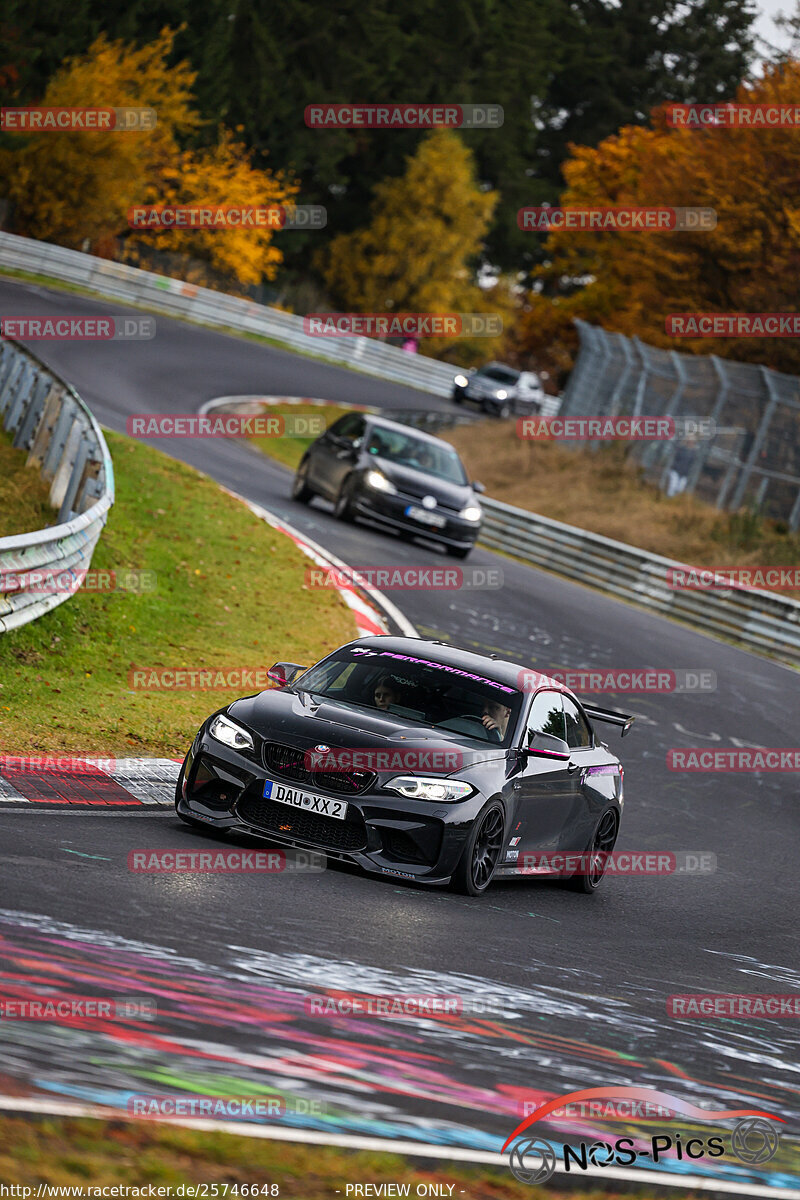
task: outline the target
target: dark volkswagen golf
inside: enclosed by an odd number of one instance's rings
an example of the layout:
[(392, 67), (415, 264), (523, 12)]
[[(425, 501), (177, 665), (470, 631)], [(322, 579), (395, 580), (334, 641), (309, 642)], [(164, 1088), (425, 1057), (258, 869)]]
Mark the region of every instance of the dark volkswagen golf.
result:
[[(349, 643), (310, 668), (279, 662), (270, 672), (278, 687), (237, 701), (209, 717), (200, 728), (181, 768), (175, 805), (182, 820), (208, 828), (256, 835), (279, 845), (317, 851), (381, 874), (481, 895), (494, 877), (554, 875), (582, 891), (593, 892), (603, 876), (606, 852), (614, 849), (623, 807), (623, 773), (618, 758), (595, 736), (591, 720), (604, 720), (626, 732), (633, 718), (581, 704), (570, 691), (517, 665), (427, 640), (374, 636)], [(565, 853), (570, 851), (572, 871), (564, 869)]]
[(429, 537), (443, 543), (451, 554), (465, 559), (474, 545), (483, 517), (476, 493), (484, 490), (480, 484), (471, 484), (457, 452), (442, 439), (379, 416), (351, 412), (338, 420), (307, 449), (299, 464), (292, 487), (292, 497), (305, 504), (317, 494), (333, 502), (335, 517), (350, 522), (360, 515), (407, 534)]

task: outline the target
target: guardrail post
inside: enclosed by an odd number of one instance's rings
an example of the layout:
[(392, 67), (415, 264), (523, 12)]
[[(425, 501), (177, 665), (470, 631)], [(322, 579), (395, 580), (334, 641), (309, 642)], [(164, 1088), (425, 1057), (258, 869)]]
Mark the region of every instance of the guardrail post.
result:
[(84, 470), (89, 454), (89, 444), (85, 432), (80, 432), (75, 457), (65, 490), (58, 516), (58, 524), (63, 523), (71, 519), (73, 512), (73, 505), (78, 492), (79, 485), (82, 481)]
[(43, 461), (41, 475), (45, 481), (52, 480), (55, 474), (66, 444), (75, 417), (67, 401), (66, 395), (62, 394), (60, 406), (56, 420)]
[(51, 383), (46, 397), (42, 414), (34, 436), (27, 462), (28, 466), (37, 467), (41, 470), (61, 408), (63, 400), (63, 390), (56, 383)]
[(4, 382), (3, 390), (0, 394), (0, 415), (5, 414), (4, 425), (7, 430), (10, 426), (10, 411), (17, 393), (18, 382), (25, 369), (25, 362), (22, 355), (17, 355), (16, 359), (12, 360), (10, 371)]
[(13, 443), (13, 447), (29, 450), (31, 445), (33, 432), (38, 424), (44, 409), (45, 399), (49, 386), (49, 381), (45, 375), (39, 375), (34, 386), (24, 419), (20, 421)]

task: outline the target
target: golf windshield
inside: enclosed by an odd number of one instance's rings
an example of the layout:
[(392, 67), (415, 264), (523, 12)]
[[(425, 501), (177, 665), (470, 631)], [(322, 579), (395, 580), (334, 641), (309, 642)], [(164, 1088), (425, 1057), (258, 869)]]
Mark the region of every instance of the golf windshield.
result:
[(409, 467), (452, 483), (462, 485), (467, 482), (465, 471), (456, 451), (446, 443), (422, 438), (396, 430), (383, 427), (374, 427), (371, 432), (367, 448), (368, 453), (405, 467)]
[(292, 687), (367, 710), (505, 747), (510, 744), (520, 710), (522, 695), (517, 689), (480, 674), (429, 658), (374, 648), (357, 646), (343, 649), (307, 671)]

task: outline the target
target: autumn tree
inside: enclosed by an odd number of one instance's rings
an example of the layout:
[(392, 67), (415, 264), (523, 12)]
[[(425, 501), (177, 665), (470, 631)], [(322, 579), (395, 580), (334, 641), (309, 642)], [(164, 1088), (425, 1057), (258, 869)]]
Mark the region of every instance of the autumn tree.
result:
[[(384, 181), (375, 187), (371, 223), (353, 233), (338, 235), (319, 259), (325, 283), (335, 302), (349, 311), (442, 313), (495, 311), (473, 279), (473, 264), (481, 248), (497, 199), (496, 193), (481, 190), (475, 178), (472, 154), (452, 130), (438, 129), (426, 136), (401, 177)], [(428, 353), (446, 348), (441, 338), (424, 346)]]
[[(561, 230), (550, 233), (546, 245), (548, 260), (538, 273), (540, 290), (531, 296), (519, 332), (519, 351), (534, 354), (543, 349), (534, 314), (552, 305), (550, 325), (560, 323), (562, 336), (574, 315), (662, 346), (762, 363), (794, 373), (800, 372), (800, 347), (791, 339), (670, 339), (665, 332), (665, 316), (678, 312), (797, 312), (797, 268), (800, 261), (800, 202), (797, 198), (800, 150), (795, 128), (673, 128), (661, 110), (654, 113), (653, 128), (626, 127), (594, 149), (576, 146), (564, 170), (568, 186), (561, 198), (562, 205), (624, 205), (710, 207), (716, 211), (716, 228), (706, 232), (585, 232)], [(800, 105), (800, 62), (769, 66), (758, 83), (740, 88), (736, 100), (744, 104)]]
[(149, 243), (165, 249), (191, 253), (248, 284), (272, 277), (280, 260), (271, 229), (165, 230), (157, 234), (128, 229), (127, 214), (131, 206), (149, 204), (279, 205), (296, 191), (286, 181), (251, 166), (249, 152), (224, 129), (208, 148), (185, 148), (185, 143), (202, 126), (191, 97), (195, 75), (186, 62), (169, 65), (174, 35), (166, 29), (155, 41), (139, 49), (100, 36), (85, 55), (69, 59), (48, 84), (41, 104), (48, 106), (154, 108), (158, 116), (155, 128), (142, 131), (63, 132), (18, 136), (18, 147), (2, 152), (9, 197), (14, 205), (16, 230), (29, 236), (77, 248), (87, 240), (95, 248), (125, 235), (131, 248)]

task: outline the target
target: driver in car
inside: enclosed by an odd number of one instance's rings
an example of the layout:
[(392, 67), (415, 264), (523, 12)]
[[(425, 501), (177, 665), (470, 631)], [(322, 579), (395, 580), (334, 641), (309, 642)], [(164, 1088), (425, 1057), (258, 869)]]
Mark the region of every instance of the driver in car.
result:
[(504, 740), (511, 712), (511, 709), (498, 701), (487, 698), (484, 702), (481, 721), (487, 731), (490, 740), (500, 742)]

